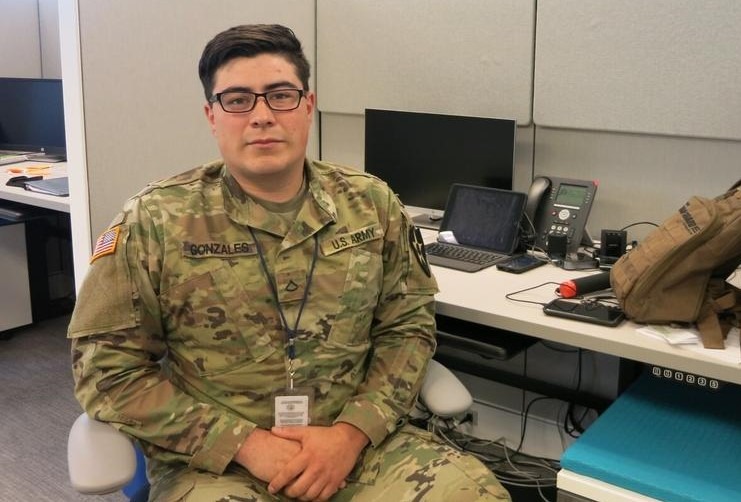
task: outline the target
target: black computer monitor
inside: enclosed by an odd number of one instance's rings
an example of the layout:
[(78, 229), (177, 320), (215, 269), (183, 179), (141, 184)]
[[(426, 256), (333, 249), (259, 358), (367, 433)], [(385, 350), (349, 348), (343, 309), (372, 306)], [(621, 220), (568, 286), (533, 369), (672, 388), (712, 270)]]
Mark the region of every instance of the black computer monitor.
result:
[(375, 175), (387, 182), (405, 205), (423, 208), (424, 214), (415, 218), (417, 225), (436, 228), (444, 210), (450, 186), (454, 183), (460, 183), (512, 190), (513, 179), (516, 124), (515, 119), (474, 117), (373, 109), (365, 109), (365, 171)]
[(0, 150), (43, 152), (49, 154), (62, 155), (66, 153), (62, 83), (61, 79), (15, 78), (0, 78)]

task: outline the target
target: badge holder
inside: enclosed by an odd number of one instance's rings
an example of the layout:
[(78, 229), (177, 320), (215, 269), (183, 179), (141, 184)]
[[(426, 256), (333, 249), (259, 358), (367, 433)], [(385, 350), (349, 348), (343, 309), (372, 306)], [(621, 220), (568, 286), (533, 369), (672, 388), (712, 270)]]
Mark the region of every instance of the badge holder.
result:
[(273, 394), (273, 407), (274, 427), (281, 427), (306, 426), (311, 425), (311, 413), (314, 403), (314, 389), (310, 387), (294, 387), (294, 379), (295, 371), (293, 365), (294, 361), (293, 352), (293, 338), (290, 338), (289, 345), (289, 364), (288, 373), (289, 379), (287, 388)]
[(313, 409), (314, 393), (314, 389), (307, 387), (292, 388), (285, 389), (274, 394), (273, 406), (274, 426), (280, 427), (307, 426), (311, 424), (310, 410)]

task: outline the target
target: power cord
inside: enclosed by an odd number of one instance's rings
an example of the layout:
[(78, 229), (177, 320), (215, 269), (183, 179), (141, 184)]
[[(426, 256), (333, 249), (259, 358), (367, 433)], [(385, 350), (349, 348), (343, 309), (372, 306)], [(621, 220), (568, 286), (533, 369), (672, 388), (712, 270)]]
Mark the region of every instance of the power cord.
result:
[(540, 498), (546, 502), (551, 502), (543, 492), (543, 488), (556, 488), (556, 476), (561, 464), (556, 460), (537, 457), (518, 452), (507, 445), (507, 440), (502, 437), (495, 440), (485, 440), (474, 438), (454, 429), (435, 424), (431, 431), (450, 446), (458, 450), (472, 455), (477, 458), (489, 468), (503, 485), (507, 486), (537, 489)]
[(536, 305), (545, 306), (547, 303), (527, 300), (518, 299), (513, 297), (513, 296), (540, 288), (544, 286), (551, 285), (560, 286), (560, 283), (553, 282), (549, 282), (541, 283), (541, 284), (520, 290), (513, 292), (505, 294), (505, 298), (512, 301), (523, 303), (536, 304)]
[[(542, 490), (556, 487), (556, 475), (560, 467), (560, 462), (555, 459), (533, 456), (522, 452), (530, 411), (534, 404), (546, 400), (559, 400), (558, 398), (545, 396), (535, 397), (525, 404), (526, 391), (522, 388), (521, 427), (519, 442), (516, 447), (508, 446), (506, 438), (502, 437), (495, 440), (480, 439), (469, 435), (460, 430), (460, 426), (472, 420), (473, 415), (468, 413), (461, 417), (445, 418), (435, 416), (418, 401), (416, 409), (424, 415), (409, 421), (414, 425), (426, 429), (457, 450), (473, 455), (485, 464), (505, 486), (536, 489), (540, 498), (545, 502), (551, 502)], [(577, 418), (577, 404), (569, 401), (562, 425), (564, 432), (573, 438), (578, 437), (586, 428), (584, 421), (592, 408), (585, 407)], [(570, 351), (547, 345), (549, 349), (561, 352), (577, 352), (578, 358), (574, 390), (578, 392), (582, 385), (584, 349), (578, 348)], [(523, 355), (523, 377), (527, 377), (528, 353), (527, 349)], [(538, 303), (522, 300), (513, 300), (529, 303)]]
[(621, 228), (620, 231), (624, 231), (632, 227), (642, 225), (649, 225), (654, 227), (658, 227), (659, 225), (653, 222), (645, 221), (642, 221), (638, 222), (632, 223)]

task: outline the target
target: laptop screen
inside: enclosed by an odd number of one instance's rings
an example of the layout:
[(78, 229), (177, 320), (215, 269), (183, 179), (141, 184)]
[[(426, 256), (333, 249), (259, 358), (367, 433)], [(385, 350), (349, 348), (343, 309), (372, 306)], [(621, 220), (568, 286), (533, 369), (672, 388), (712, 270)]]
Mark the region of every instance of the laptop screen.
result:
[(519, 226), (526, 201), (526, 194), (520, 192), (460, 184), (453, 184), (451, 187), (441, 229), (451, 231), (459, 244), (481, 248), (510, 255), (516, 248), (518, 241)]

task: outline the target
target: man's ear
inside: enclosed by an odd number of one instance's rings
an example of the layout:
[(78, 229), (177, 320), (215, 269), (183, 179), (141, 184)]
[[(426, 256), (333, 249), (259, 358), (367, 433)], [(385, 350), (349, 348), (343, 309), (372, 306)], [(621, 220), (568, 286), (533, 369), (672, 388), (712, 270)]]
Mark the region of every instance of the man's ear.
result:
[(312, 119), (316, 104), (316, 97), (315, 93), (311, 91), (307, 91), (304, 98), (307, 104), (307, 112), (310, 118)]
[(212, 133), (215, 134), (215, 122), (213, 108), (212, 104), (208, 103), (207, 102), (204, 106), (204, 111), (206, 118), (209, 123)]

